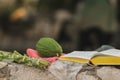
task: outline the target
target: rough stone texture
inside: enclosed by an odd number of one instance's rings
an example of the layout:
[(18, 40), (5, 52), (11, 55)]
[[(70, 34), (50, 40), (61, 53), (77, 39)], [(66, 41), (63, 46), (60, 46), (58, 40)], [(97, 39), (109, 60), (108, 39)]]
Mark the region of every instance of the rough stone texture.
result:
[(83, 67), (84, 64), (72, 62), (67, 61), (57, 60), (56, 62), (52, 63), (48, 70), (60, 80), (76, 80), (76, 77), (78, 73)]
[(10, 63), (7, 67), (6, 65), (5, 67), (0, 69), (0, 80), (57, 80), (57, 78), (49, 72), (46, 70), (44, 71), (33, 67), (29, 67), (25, 65), (13, 63), (11, 65)]
[(31, 67), (29, 67), (24, 65), (16, 64), (18, 65), (14, 64), (13, 65), (9, 65), (9, 69), (11, 70), (10, 73), (10, 80), (58, 80), (55, 78), (56, 77), (51, 74), (49, 73), (51, 72), (46, 71), (48, 70), (44, 71)]
[(120, 78), (120, 69), (113, 66), (106, 66), (102, 67), (98, 69), (97, 70), (97, 74), (100, 78), (101, 77), (102, 80), (119, 80)]
[[(21, 64), (11, 63), (13, 64), (4, 65), (4, 68), (3, 65), (0, 69), (0, 80), (61, 80), (59, 79), (53, 74), (47, 70), (41, 70), (33, 67), (29, 67), (25, 65)], [(77, 73), (76, 78), (77, 79), (69, 79), (72, 80), (119, 80), (120, 78), (120, 71), (119, 66), (95, 66), (85, 65), (85, 66), (83, 65), (82, 69), (79, 69), (81, 70)], [(63, 74), (62, 71), (61, 74)], [(58, 64), (57, 66), (59, 66)], [(75, 66), (74, 64), (73, 66)]]

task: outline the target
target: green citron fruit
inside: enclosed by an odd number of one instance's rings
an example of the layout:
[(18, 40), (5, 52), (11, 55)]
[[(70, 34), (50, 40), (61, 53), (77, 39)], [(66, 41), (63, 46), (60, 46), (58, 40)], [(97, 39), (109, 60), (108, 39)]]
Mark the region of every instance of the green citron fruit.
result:
[(60, 43), (57, 43), (53, 38), (49, 38), (46, 37), (42, 38), (38, 41), (36, 45), (36, 49), (41, 57), (48, 57), (61, 56), (62, 52), (63, 52), (62, 47), (58, 44)]

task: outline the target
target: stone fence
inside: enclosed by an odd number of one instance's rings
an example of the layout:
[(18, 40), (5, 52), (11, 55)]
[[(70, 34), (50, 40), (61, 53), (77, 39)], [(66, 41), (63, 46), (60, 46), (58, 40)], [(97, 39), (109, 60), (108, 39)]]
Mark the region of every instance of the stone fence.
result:
[(120, 70), (119, 66), (96, 66), (80, 64), (78, 63), (64, 62), (63, 61), (61, 65), (58, 65), (62, 62), (58, 61), (54, 62), (56, 63), (51, 64), (51, 66), (47, 67), (49, 68), (45, 70), (41, 70), (37, 68), (27, 66), (23, 64), (19, 64), (15, 63), (8, 64), (3, 62), (0, 62), (0, 80), (119, 80), (120, 78)]

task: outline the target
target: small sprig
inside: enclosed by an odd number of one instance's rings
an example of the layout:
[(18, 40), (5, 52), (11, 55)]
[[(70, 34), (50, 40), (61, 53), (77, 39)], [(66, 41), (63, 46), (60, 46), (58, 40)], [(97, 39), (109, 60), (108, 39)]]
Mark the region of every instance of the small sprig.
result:
[(28, 65), (29, 66), (37, 67), (38, 68), (43, 69), (47, 68), (50, 64), (48, 61), (40, 59), (32, 58), (31, 58), (24, 54), (24, 55), (21, 54), (15, 50), (12, 54), (12, 52), (0, 51), (0, 61), (3, 61), (9, 63), (14, 62)]

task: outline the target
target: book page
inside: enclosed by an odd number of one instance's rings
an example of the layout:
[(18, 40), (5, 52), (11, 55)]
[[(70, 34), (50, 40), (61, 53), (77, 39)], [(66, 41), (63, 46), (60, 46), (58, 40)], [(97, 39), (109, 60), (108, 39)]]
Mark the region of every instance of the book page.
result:
[(120, 57), (120, 50), (116, 49), (110, 49), (108, 50), (107, 50), (99, 52), (100, 53), (106, 55), (116, 56)]
[(67, 54), (61, 57), (72, 57), (77, 58), (90, 59), (97, 53), (99, 52), (96, 51), (74, 51), (72, 52)]

